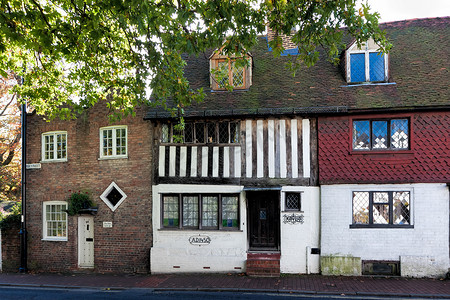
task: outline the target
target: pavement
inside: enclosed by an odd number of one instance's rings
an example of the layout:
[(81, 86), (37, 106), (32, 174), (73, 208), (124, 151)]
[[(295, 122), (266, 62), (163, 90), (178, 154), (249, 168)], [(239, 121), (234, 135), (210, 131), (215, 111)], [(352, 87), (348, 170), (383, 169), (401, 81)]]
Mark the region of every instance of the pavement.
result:
[(395, 277), (376, 277), (368, 276), (354, 277), (311, 275), (283, 275), (277, 278), (255, 277), (249, 277), (244, 274), (193, 274), (177, 275), (173, 274), (155, 275), (123, 274), (118, 275), (110, 274), (55, 274), (40, 273), (34, 274), (0, 273), (0, 286), (16, 286), (39, 287), (70, 288), (130, 289), (135, 288), (151, 289), (157, 291), (218, 291), (265, 292), (328, 295), (379, 296), (417, 297), (422, 298), (450, 298), (450, 280), (436, 279), (418, 279)]

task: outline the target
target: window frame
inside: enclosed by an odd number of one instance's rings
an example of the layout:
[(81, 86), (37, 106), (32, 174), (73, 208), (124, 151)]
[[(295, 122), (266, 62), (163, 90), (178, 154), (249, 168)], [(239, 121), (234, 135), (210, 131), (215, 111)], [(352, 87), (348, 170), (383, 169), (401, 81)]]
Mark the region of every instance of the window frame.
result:
[[(372, 190), (359, 189), (351, 191), (351, 223), (348, 228), (376, 228), (403, 229), (414, 228), (413, 215), (413, 191), (409, 189), (397, 189), (393, 190), (389, 189), (385, 190)], [(393, 200), (393, 193), (405, 192), (409, 193), (409, 224), (393, 224), (393, 211), (394, 207)], [(374, 193), (388, 193), (388, 203), (380, 203), (378, 204), (389, 205), (389, 224), (373, 224), (373, 204), (374, 206), (373, 198)], [(354, 218), (354, 193), (369, 193), (369, 223), (365, 224), (359, 223), (355, 223)]]
[[(68, 138), (67, 131), (52, 131), (48, 132), (45, 132), (41, 134), (41, 162), (65, 162), (69, 159), (67, 159), (68, 155)], [(57, 144), (57, 136), (59, 135), (65, 135), (65, 157), (63, 158), (56, 158), (58, 153)], [(46, 159), (45, 157), (46, 149), (46, 145), (45, 138), (48, 136), (53, 136), (53, 152), (54, 158), (52, 159)]]
[[(284, 194), (284, 212), (303, 212), (302, 207), (302, 191), (285, 191)], [(298, 194), (299, 196), (299, 209), (292, 209), (288, 208), (287, 202), (288, 198), (288, 194)]]
[[(411, 115), (370, 115), (362, 117), (349, 117), (349, 153), (352, 154), (390, 154), (394, 153), (401, 154), (412, 154), (414, 149), (413, 136), (413, 125), (412, 121), (413, 119)], [(372, 123), (378, 121), (388, 121), (388, 131), (390, 134), (390, 125), (392, 120), (401, 120), (405, 118), (408, 122), (408, 149), (403, 148), (399, 149), (391, 147), (391, 137), (389, 134), (389, 148), (373, 148), (372, 129)], [(353, 130), (355, 121), (370, 121), (370, 149), (355, 149), (353, 146)]]
[[(384, 83), (388, 81), (389, 77), (389, 53), (380, 54), (384, 56), (384, 80), (376, 81), (370, 81), (370, 53), (382, 53), (376, 49), (369, 49), (369, 42), (367, 41), (361, 45), (365, 49), (358, 49), (356, 41), (346, 52), (346, 80), (348, 84), (352, 84), (377, 83)], [(365, 69), (364, 71), (365, 77), (365, 81), (352, 81), (351, 70), (351, 54), (364, 54)]]
[[(160, 196), (160, 230), (191, 230), (198, 231), (202, 230), (207, 231), (240, 231), (240, 197), (239, 193), (162, 193)], [(183, 196), (194, 196), (198, 197), (198, 213), (197, 226), (183, 226)], [(218, 200), (217, 219), (217, 227), (203, 226), (203, 197), (207, 197), (209, 196), (217, 196)], [(223, 223), (223, 205), (222, 198), (225, 197), (237, 197), (237, 227), (224, 227), (222, 221)], [(164, 226), (164, 197), (178, 197), (178, 225), (174, 226)]]
[[(251, 66), (252, 64), (252, 59), (251, 55), (247, 53), (246, 55), (242, 56), (234, 56), (229, 57), (223, 54), (219, 51), (210, 57), (210, 82), (212, 91), (228, 91), (228, 86), (220, 87), (219, 82), (216, 78), (215, 70), (218, 70), (219, 64), (224, 62), (227, 63), (228, 75), (228, 85), (232, 87), (233, 90), (247, 90), (252, 84), (251, 80), (252, 74)], [(247, 60), (249, 64), (243, 66), (242, 86), (234, 86), (233, 77), (233, 63), (239, 60)]]
[[(117, 126), (113, 126), (101, 127), (99, 130), (100, 144), (99, 142), (100, 151), (100, 155), (99, 159), (115, 159), (128, 158), (128, 126), (126, 125), (115, 125)], [(103, 150), (104, 150), (103, 139), (103, 132), (106, 130), (112, 130), (112, 155), (104, 155)], [(115, 131), (118, 129), (125, 129), (125, 154), (121, 154), (117, 155), (117, 142), (116, 137), (117, 132)]]
[[(227, 120), (213, 121), (207, 121), (203, 120), (201, 121), (185, 122), (185, 124), (192, 124), (191, 128), (192, 130), (192, 141), (186, 142), (186, 125), (182, 135), (182, 142), (175, 142), (173, 138), (175, 129), (174, 128), (175, 123), (162, 123), (160, 133), (160, 144), (173, 144), (180, 145), (178, 144), (195, 145), (238, 145), (240, 142), (240, 121), (231, 121)], [(219, 123), (227, 123), (228, 137), (228, 142), (226, 143), (220, 142), (221, 139)], [(197, 136), (197, 125), (201, 125), (199, 124), (203, 124), (203, 142), (196, 142)], [(210, 142), (208, 139), (209, 135), (208, 126), (213, 124), (215, 129), (214, 136), (214, 141)], [(168, 133), (168, 141), (164, 141), (162, 132), (167, 125)], [(233, 138), (231, 125), (235, 123), (235, 131), (237, 134), (237, 138), (235, 143)]]
[(42, 225), (43, 233), (42, 231), (43, 236), (42, 240), (49, 241), (68, 241), (68, 216), (67, 212), (64, 212), (65, 216), (65, 236), (57, 237), (59, 236), (49, 236), (47, 235), (48, 223), (46, 212), (46, 210), (47, 206), (60, 205), (66, 205), (66, 211), (68, 207), (68, 203), (65, 201), (44, 201), (43, 204), (43, 211), (42, 209), (43, 215), (42, 214), (43, 227)]

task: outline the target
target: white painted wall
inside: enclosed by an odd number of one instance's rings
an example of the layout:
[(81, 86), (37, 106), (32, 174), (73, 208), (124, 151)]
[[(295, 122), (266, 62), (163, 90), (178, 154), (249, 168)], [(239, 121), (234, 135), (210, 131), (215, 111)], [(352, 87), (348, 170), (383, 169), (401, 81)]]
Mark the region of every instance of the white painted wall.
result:
[[(321, 254), (325, 256), (331, 255), (359, 257), (363, 260), (395, 260), (401, 262), (401, 276), (421, 277), (425, 276), (430, 277), (441, 276), (445, 274), (450, 266), (449, 259), (449, 192), (446, 184), (399, 184), (397, 185), (325, 185), (321, 187)], [(358, 228), (350, 229), (349, 226), (352, 222), (352, 191), (411, 191), (411, 218), (414, 228)]]
[[(153, 245), (150, 256), (152, 273), (170, 273), (209, 272), (213, 273), (222, 272), (244, 272), (247, 253), (247, 236), (246, 209), (245, 198), (242, 186), (195, 185), (165, 185), (153, 186)], [(201, 230), (171, 230), (161, 229), (160, 194), (167, 193), (240, 193), (240, 231)], [(211, 240), (210, 245), (191, 245), (188, 238), (199, 235), (204, 236), (208, 236)]]
[[(311, 248), (319, 248), (320, 216), (320, 204), (319, 187), (283, 187), (281, 195), (281, 256), (280, 267), (282, 273), (320, 273), (319, 260), (319, 255), (315, 254), (311, 256)], [(301, 204), (302, 212), (285, 211), (285, 192), (301, 192)], [(304, 224), (283, 224), (283, 215), (292, 215), (293, 213), (297, 215), (303, 214), (304, 218)]]
[[(151, 250), (151, 273), (225, 272), (245, 272), (245, 266), (248, 248), (247, 233), (247, 215), (245, 193), (242, 186), (194, 185), (183, 185), (166, 184), (153, 186), (153, 246)], [(307, 249), (319, 247), (320, 206), (319, 187), (282, 187), (281, 196), (281, 212), (280, 216), (281, 240), (281, 273), (319, 273), (319, 255), (307, 255)], [(164, 193), (240, 193), (240, 231), (201, 230), (171, 230), (161, 229), (160, 195)], [(304, 224), (283, 224), (283, 214), (290, 214), (294, 212), (284, 212), (284, 193), (290, 191), (301, 192), (302, 212), (295, 212), (296, 215), (304, 214)], [(189, 238), (198, 235), (210, 237), (211, 241), (209, 245), (193, 245), (189, 243)]]

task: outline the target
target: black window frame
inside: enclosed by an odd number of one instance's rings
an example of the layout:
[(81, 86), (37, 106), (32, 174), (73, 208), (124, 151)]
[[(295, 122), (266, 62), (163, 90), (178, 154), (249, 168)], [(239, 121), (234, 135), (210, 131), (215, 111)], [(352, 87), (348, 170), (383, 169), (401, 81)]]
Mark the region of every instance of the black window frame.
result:
[[(160, 199), (160, 214), (161, 218), (160, 223), (160, 229), (179, 230), (199, 230), (240, 231), (240, 197), (239, 193), (162, 193)], [(183, 196), (198, 196), (198, 215), (197, 226), (183, 226)], [(203, 226), (203, 197), (207, 196), (218, 196), (218, 204), (217, 219), (218, 223), (217, 227)], [(222, 198), (225, 197), (237, 197), (237, 227), (224, 227), (222, 221), (223, 223), (223, 205)], [(164, 226), (164, 196), (174, 197), (178, 197), (178, 226)]]
[[(302, 209), (302, 192), (285, 192), (284, 199), (284, 210), (288, 212), (303, 212)], [(297, 209), (288, 208), (288, 195), (291, 195), (289, 194), (294, 194), (298, 195), (299, 199), (299, 208)]]
[[(412, 210), (411, 206), (412, 200), (412, 192), (408, 190), (397, 190), (393, 191), (377, 190), (371, 191), (357, 190), (352, 192), (352, 224), (350, 224), (350, 228), (414, 228), (414, 225), (412, 223), (412, 216), (411, 214)], [(393, 194), (396, 193), (409, 193), (409, 205), (408, 212), (409, 224), (393, 224), (394, 218), (394, 211)], [(379, 202), (375, 203), (376, 204), (389, 205), (389, 224), (374, 224), (374, 214), (373, 210), (374, 202), (373, 203), (374, 193), (388, 193), (388, 201), (383, 203)], [(369, 219), (369, 223), (355, 223), (354, 207), (355, 203), (355, 193), (369, 193), (369, 214), (368, 212)]]
[[(391, 118), (356, 119), (352, 119), (351, 124), (351, 151), (362, 152), (385, 151), (407, 151), (411, 150), (411, 121), (409, 117), (395, 117)], [(393, 148), (392, 145), (391, 122), (397, 120), (407, 120), (407, 126), (408, 148)], [(369, 130), (370, 136), (369, 149), (361, 149), (355, 148), (354, 142), (355, 138), (355, 132), (354, 127), (355, 122), (360, 122), (363, 121), (369, 121)], [(387, 129), (386, 136), (388, 137), (387, 142), (387, 148), (374, 148), (374, 144), (373, 122), (381, 122), (387, 122)]]
[[(164, 126), (167, 128), (168, 132), (167, 140), (163, 140), (163, 135), (161, 134), (160, 142), (163, 144), (184, 144), (191, 145), (189, 144), (198, 145), (235, 145), (240, 143), (240, 121), (221, 120), (219, 121), (203, 121), (185, 122), (185, 128), (181, 134), (181, 141), (174, 141), (174, 135), (176, 134), (175, 123), (164, 123), (161, 125), (161, 133)], [(223, 124), (227, 123), (228, 130), (227, 135), (228, 142), (223, 142), (220, 134), (221, 132), (219, 124)], [(191, 131), (190, 137), (186, 142), (186, 130), (188, 127)], [(203, 127), (203, 134), (198, 135), (197, 133)], [(213, 127), (214, 133), (210, 134)], [(235, 140), (236, 135), (233, 134), (237, 133), (237, 139)], [(231, 130), (234, 128), (235, 131)]]

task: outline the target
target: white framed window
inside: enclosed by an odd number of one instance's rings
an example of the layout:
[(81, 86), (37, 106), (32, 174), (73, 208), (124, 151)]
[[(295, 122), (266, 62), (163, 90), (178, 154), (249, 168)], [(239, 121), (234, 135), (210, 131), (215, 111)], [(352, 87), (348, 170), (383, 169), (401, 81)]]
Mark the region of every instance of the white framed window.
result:
[(53, 132), (47, 132), (42, 134), (42, 162), (49, 161), (67, 161), (67, 131), (55, 131)]
[(67, 202), (63, 201), (48, 201), (43, 203), (43, 240), (58, 241), (68, 241), (67, 234)]
[(375, 44), (373, 40), (369, 40), (361, 45), (359, 49), (356, 43), (349, 48), (346, 53), (347, 69), (347, 82), (350, 83), (377, 82), (386, 82), (388, 79), (388, 54), (384, 54), (379, 51), (379, 47)]
[(104, 191), (100, 197), (109, 208), (113, 211), (115, 211), (122, 203), (127, 197), (127, 196), (119, 187), (115, 182), (112, 182), (105, 191)]
[(113, 126), (100, 128), (100, 158), (127, 158), (127, 128), (126, 124), (121, 126)]

